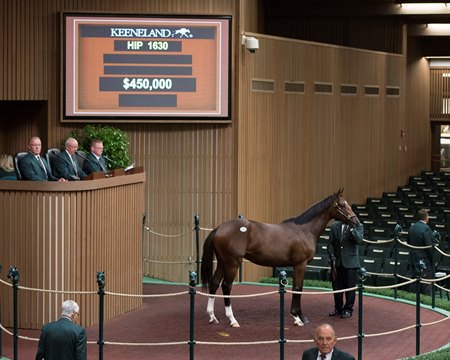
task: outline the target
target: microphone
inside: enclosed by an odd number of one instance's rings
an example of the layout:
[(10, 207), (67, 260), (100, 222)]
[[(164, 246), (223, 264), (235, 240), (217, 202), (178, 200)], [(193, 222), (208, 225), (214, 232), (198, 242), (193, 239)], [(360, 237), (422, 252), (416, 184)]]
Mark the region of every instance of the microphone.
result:
[(91, 165), (94, 170), (96, 168), (94, 164), (93, 164), (91, 160), (90, 160), (85, 156), (77, 151), (75, 151), (75, 156), (76, 154), (79, 158), (80, 157), (86, 161), (88, 161)]
[[(72, 165), (67, 159), (62, 156), (57, 152), (54, 150), (52, 150), (51, 153), (56, 156), (60, 159), (62, 159), (65, 163), (71, 167), (72, 167)], [(80, 178), (78, 176), (70, 175), (70, 179), (73, 180), (80, 180)]]
[(104, 155), (102, 155), (103, 157), (117, 168), (121, 168), (123, 166), (121, 166), (117, 163)]

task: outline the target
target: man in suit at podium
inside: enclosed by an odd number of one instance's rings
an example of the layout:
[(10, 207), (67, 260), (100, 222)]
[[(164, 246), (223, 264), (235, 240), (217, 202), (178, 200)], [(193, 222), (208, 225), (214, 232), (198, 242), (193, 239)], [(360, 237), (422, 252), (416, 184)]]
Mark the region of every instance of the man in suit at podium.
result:
[(45, 158), (40, 156), (42, 146), (40, 138), (34, 136), (30, 138), (28, 145), (29, 153), (19, 160), (18, 165), (21, 175), (23, 180), (42, 181), (65, 181), (65, 178), (59, 178), (54, 176)]
[(74, 300), (66, 300), (62, 305), (62, 314), (60, 319), (43, 326), (38, 345), (38, 349), (35, 360), (87, 360), (87, 343), (86, 332), (84, 328), (75, 323), (79, 315), (79, 306)]
[(88, 155), (87, 153), (86, 159), (83, 164), (83, 171), (88, 175), (94, 172), (105, 172), (105, 174), (108, 174), (108, 170), (106, 166), (105, 160), (102, 155), (103, 153), (103, 144), (102, 140), (97, 139), (93, 139), (90, 144), (90, 151)]
[(78, 141), (73, 138), (68, 138), (65, 143), (65, 151), (62, 151), (55, 159), (53, 167), (53, 172), (55, 176), (63, 178), (70, 181), (83, 179), (87, 176), (80, 167), (76, 158), (75, 157), (75, 153), (78, 149)]

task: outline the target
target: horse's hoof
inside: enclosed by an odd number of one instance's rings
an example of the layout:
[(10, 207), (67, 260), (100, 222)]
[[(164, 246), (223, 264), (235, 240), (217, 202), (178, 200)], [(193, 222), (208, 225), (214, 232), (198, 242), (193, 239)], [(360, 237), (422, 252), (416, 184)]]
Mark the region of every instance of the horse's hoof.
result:
[(304, 325), (308, 324), (309, 323), (309, 319), (308, 318), (304, 316), (304, 317), (301, 318), (302, 321)]
[(231, 323), (230, 326), (234, 328), (239, 328), (240, 326), (238, 322), (233, 322), (235, 323)]
[(219, 322), (217, 318), (216, 319), (215, 315), (212, 315), (209, 320), (209, 323), (212, 324), (218, 324)]

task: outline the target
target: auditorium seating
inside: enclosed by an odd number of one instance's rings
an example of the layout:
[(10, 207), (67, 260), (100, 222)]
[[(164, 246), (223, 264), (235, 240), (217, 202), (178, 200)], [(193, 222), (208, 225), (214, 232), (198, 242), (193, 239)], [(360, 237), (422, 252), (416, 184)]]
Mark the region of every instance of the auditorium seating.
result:
[(50, 150), (49, 148), (46, 154), (46, 159), (49, 166), (53, 173), (54, 163), (56, 159), (59, 155), (60, 154), (60, 150), (57, 148), (51, 148)]
[(29, 153), (27, 152), (18, 152), (14, 154), (13, 159), (13, 165), (17, 180), (22, 180), (22, 175), (19, 168), (19, 163), (21, 158), (22, 158)]
[(386, 245), (381, 246), (383, 245), (370, 244), (369, 246), (368, 244), (365, 254), (365, 256), (371, 258), (378, 258), (383, 260), (390, 257), (392, 252), (392, 244)]
[(372, 258), (366, 257), (362, 259), (361, 260), (361, 266), (365, 268), (365, 270), (370, 274), (368, 274), (366, 279), (364, 282), (364, 284), (372, 286), (376, 286), (376, 281), (379, 273), (381, 273), (383, 261), (383, 259), (379, 258)]
[(394, 274), (402, 275), (404, 276), (408, 276), (408, 260), (399, 260), (395, 261), (395, 259), (389, 258), (385, 258), (382, 265), (382, 270), (381, 274), (377, 277), (376, 282), (377, 286), (386, 286), (391, 285), (402, 282), (402, 279), (395, 279)]
[(309, 279), (325, 281), (327, 278), (327, 269), (329, 266), (329, 258), (327, 254), (316, 254), (310, 262), (309, 262), (307, 267), (305, 271), (304, 278)]

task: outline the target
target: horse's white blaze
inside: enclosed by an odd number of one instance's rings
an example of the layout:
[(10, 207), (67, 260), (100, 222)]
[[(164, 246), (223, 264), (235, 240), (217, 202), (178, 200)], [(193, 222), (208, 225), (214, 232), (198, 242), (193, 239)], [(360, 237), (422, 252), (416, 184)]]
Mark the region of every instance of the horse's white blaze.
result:
[(301, 320), (299, 316), (293, 316), (294, 318), (294, 325), (300, 326), (304, 326), (304, 324), (302, 320)]
[(219, 323), (218, 319), (215, 317), (214, 310), (214, 305), (215, 299), (214, 297), (210, 297), (209, 299), (208, 297), (207, 309), (206, 311), (208, 315), (209, 313), (210, 318), (209, 322), (212, 323)]
[(239, 323), (238, 323), (233, 314), (232, 308), (230, 304), (229, 306), (225, 306), (225, 313), (227, 317), (228, 317), (230, 321), (230, 325), (233, 327), (240, 327)]

